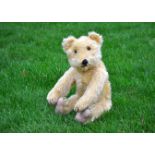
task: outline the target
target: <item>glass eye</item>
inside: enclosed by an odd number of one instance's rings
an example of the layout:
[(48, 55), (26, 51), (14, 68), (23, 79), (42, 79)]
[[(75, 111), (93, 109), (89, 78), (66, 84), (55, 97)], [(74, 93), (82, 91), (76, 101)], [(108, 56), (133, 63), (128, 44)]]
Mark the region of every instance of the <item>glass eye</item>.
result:
[(87, 50), (91, 50), (91, 47), (89, 46), (87, 46)]
[(75, 55), (77, 52), (77, 50), (74, 50)]

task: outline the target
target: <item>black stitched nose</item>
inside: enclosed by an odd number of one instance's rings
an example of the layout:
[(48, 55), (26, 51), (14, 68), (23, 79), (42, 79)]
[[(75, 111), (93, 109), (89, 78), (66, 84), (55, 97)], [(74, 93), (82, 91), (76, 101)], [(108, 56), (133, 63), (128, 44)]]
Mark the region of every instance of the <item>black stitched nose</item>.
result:
[(87, 66), (88, 62), (87, 58), (86, 60), (85, 58), (82, 62), (83, 67), (84, 66)]

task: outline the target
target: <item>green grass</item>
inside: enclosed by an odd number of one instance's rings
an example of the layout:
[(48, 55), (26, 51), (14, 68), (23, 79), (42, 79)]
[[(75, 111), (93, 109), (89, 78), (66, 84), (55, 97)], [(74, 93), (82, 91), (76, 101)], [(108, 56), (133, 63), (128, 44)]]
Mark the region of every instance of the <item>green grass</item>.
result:
[[(155, 23), (0, 23), (0, 132), (155, 132), (155, 47)], [(113, 107), (111, 111), (105, 114), (99, 119), (93, 123), (85, 125), (80, 124), (74, 120), (75, 113), (73, 112), (66, 116), (62, 116), (55, 114), (53, 107), (48, 106), (46, 98), (48, 92), (62, 75), (69, 67), (66, 56), (63, 52), (61, 45), (62, 39), (72, 34), (77, 37), (84, 35), (93, 30), (103, 35), (104, 35), (103, 58), (109, 72), (112, 85), (113, 103)]]

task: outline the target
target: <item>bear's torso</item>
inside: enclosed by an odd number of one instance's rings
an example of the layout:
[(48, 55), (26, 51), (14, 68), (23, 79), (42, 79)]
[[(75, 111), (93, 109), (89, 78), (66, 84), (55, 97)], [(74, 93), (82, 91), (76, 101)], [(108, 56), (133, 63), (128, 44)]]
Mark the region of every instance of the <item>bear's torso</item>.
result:
[[(82, 96), (90, 82), (92, 78), (96, 71), (96, 68), (92, 68), (94, 69), (90, 69), (88, 70), (83, 72), (76, 69), (72, 69), (74, 70), (74, 73), (76, 76), (75, 75), (76, 79), (75, 77), (76, 89), (76, 93), (80, 96)], [(111, 90), (110, 89), (110, 84), (109, 79), (105, 84), (105, 86), (103, 90), (103, 92)], [(105, 66), (102, 62), (97, 68), (101, 68), (105, 70), (106, 70)]]
[(85, 72), (81, 72), (77, 70), (75, 70), (76, 76), (75, 81), (77, 89), (77, 94), (80, 96), (82, 96), (86, 89), (89, 84), (89, 83), (91, 80), (95, 71), (95, 69), (91, 69)]

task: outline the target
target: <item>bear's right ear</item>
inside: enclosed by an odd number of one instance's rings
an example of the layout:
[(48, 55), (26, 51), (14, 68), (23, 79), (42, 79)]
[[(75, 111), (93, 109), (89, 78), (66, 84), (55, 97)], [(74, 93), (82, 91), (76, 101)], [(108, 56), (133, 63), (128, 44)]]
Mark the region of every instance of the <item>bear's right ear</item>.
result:
[(62, 45), (64, 50), (65, 51), (66, 51), (71, 47), (73, 43), (76, 39), (75, 37), (71, 36), (68, 37), (63, 39)]

